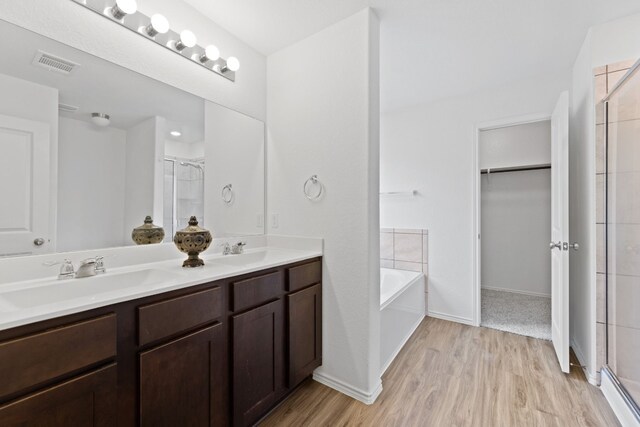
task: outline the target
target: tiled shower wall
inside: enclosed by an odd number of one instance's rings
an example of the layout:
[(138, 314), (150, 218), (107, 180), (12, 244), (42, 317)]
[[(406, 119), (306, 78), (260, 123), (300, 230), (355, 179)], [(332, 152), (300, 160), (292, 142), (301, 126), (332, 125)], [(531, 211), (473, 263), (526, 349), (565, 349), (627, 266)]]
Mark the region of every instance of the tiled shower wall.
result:
[(597, 298), (596, 307), (596, 347), (597, 351), (596, 364), (598, 373), (605, 362), (606, 330), (606, 310), (605, 251), (606, 247), (605, 220), (606, 197), (605, 188), (605, 161), (606, 157), (605, 134), (605, 116), (602, 101), (626, 73), (636, 60), (628, 60), (600, 67), (594, 69), (594, 76), (596, 111), (596, 274), (597, 278), (596, 285), (596, 294)]

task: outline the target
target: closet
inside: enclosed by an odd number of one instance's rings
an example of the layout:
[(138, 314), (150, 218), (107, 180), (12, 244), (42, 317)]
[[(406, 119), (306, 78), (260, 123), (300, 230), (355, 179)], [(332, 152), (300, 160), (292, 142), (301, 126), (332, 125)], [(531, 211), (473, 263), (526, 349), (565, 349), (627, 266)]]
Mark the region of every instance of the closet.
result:
[(550, 120), (480, 130), (479, 135), (480, 184), (481, 288), (481, 326), (544, 339), (551, 339), (551, 260), (549, 246), (551, 223), (551, 137)]

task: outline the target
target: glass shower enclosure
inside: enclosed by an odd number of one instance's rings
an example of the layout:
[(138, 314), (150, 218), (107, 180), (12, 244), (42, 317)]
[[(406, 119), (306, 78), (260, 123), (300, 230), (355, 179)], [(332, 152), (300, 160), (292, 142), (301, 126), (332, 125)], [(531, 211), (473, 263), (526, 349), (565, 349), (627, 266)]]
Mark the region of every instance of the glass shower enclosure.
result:
[(605, 229), (606, 287), (606, 365), (602, 371), (614, 379), (628, 405), (636, 414), (640, 414), (638, 407), (640, 400), (640, 67), (635, 65), (605, 100), (605, 138), (606, 144), (605, 157), (606, 225)]
[(164, 162), (164, 191), (163, 224), (165, 231), (165, 242), (171, 242), (176, 231), (187, 227), (190, 216), (196, 215), (200, 226), (204, 227), (204, 161), (199, 159), (192, 159), (166, 158)]

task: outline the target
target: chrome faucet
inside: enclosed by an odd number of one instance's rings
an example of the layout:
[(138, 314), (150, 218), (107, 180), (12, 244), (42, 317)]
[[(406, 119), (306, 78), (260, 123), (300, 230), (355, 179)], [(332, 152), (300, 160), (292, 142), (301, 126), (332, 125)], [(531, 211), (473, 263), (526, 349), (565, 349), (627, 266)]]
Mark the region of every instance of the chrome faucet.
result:
[(94, 276), (97, 274), (96, 267), (97, 263), (96, 258), (90, 258), (82, 261), (75, 275), (76, 278), (82, 278)]
[(226, 255), (224, 256), (231, 254), (232, 249), (228, 242), (226, 242), (219, 245), (219, 246), (223, 247), (223, 250), (222, 255)]
[(70, 260), (66, 259), (61, 264), (60, 270), (59, 272), (58, 279), (61, 280), (70, 279), (75, 277), (75, 268), (73, 264)]
[(246, 246), (246, 242), (243, 242), (241, 241), (237, 243), (231, 248), (231, 253), (234, 254), (242, 254), (244, 250), (244, 246)]

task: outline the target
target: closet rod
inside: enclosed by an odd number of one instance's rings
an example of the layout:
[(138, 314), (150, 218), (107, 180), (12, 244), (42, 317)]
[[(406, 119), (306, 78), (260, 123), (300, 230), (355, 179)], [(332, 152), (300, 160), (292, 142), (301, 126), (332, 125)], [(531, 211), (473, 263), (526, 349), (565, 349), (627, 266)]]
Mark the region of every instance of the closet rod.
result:
[(488, 170), (486, 169), (482, 169), (480, 174), (484, 174), (491, 173), (489, 174), (497, 173), (510, 172), (529, 171), (538, 170), (551, 169), (551, 165), (538, 165), (534, 166), (514, 167), (495, 168), (495, 169), (492, 168)]

